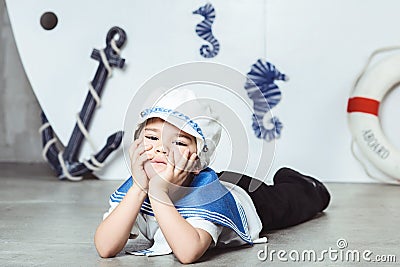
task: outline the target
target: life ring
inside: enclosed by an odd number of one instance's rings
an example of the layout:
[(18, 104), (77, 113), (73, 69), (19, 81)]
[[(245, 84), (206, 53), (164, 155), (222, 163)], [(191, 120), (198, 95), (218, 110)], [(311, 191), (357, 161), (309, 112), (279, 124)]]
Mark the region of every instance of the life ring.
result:
[(389, 141), (382, 130), (379, 118), (379, 106), (386, 94), (400, 82), (400, 55), (393, 55), (382, 60), (368, 70), (359, 78), (349, 99), (347, 108), (349, 127), (355, 142), (359, 147), (361, 151), (372, 164), (384, 173), (400, 182), (400, 153)]

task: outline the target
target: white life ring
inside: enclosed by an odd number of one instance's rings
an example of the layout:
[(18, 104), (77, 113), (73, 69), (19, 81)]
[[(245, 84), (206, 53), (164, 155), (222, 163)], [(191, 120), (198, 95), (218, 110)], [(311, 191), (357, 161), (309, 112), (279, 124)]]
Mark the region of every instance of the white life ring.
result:
[(349, 126), (354, 140), (359, 147), (361, 151), (374, 166), (400, 183), (400, 153), (389, 141), (383, 133), (379, 119), (379, 106), (382, 100), (389, 91), (395, 86), (400, 83), (400, 55), (395, 55), (384, 59), (365, 72), (355, 85), (354, 90), (350, 96), (347, 108)]

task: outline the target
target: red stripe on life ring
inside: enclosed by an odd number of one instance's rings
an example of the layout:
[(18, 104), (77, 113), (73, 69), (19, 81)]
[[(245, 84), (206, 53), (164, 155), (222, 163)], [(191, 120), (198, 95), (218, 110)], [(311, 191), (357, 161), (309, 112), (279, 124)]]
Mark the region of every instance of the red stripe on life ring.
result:
[(377, 116), (378, 116), (380, 102), (374, 99), (365, 98), (361, 97), (353, 97), (348, 100), (347, 112), (349, 113), (354, 112), (358, 112), (371, 114)]

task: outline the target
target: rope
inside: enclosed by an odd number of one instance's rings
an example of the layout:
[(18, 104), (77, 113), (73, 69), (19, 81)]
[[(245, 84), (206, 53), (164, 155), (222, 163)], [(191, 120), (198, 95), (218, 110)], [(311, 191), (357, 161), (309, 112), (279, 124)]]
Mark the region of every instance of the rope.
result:
[[(371, 53), (371, 54), (368, 58), (364, 66), (359, 74), (356, 78), (353, 84), (351, 92), (352, 94), (361, 78), (365, 73), (368, 68), (369, 65), (374, 57), (380, 53), (382, 53), (400, 49), (400, 46), (388, 46), (390, 47), (385, 47), (377, 49)], [(371, 174), (367, 167), (356, 154), (354, 150), (354, 144), (356, 143), (352, 137), (351, 147), (351, 151), (354, 157), (359, 163), (362, 167), (364, 171), (370, 178), (375, 180), (381, 182), (392, 184), (396, 184), (400, 183), (400, 180), (397, 179), (393, 177), (390, 177), (393, 179), (397, 181), (395, 182), (391, 181), (387, 181), (387, 180), (380, 177), (374, 176), (376, 175)]]
[(93, 171), (98, 171), (101, 169), (91, 164), (86, 160), (84, 160), (83, 163), (87, 168)]
[(89, 161), (85, 160), (83, 163), (87, 168), (93, 171), (97, 171), (101, 169), (103, 166), (104, 168), (104, 163), (99, 162), (96, 158), (92, 155), (90, 159), (91, 160), (93, 164), (89, 163)]
[(45, 122), (47, 123), (42, 124), (40, 128), (39, 127), (38, 131), (40, 135), (46, 128), (50, 127), (50, 123), (49, 122)]
[(112, 39), (111, 41), (111, 45), (112, 49), (116, 52), (116, 54), (120, 55), (121, 51), (116, 44), (116, 43), (115, 39)]
[[(78, 112), (76, 116), (76, 121), (79, 128), (81, 132), (89, 143), (93, 151), (97, 151), (96, 146), (88, 131), (85, 127), (80, 117)], [(88, 160), (84, 160), (83, 163), (87, 168), (93, 171), (97, 171), (105, 165), (100, 162), (92, 155), (91, 156), (92, 165)], [(100, 52), (101, 59), (104, 66), (107, 70), (108, 74), (108, 78), (112, 76), (112, 69), (109, 63), (106, 55), (103, 49), (101, 49)], [(97, 92), (94, 88), (92, 82), (89, 82), (89, 91), (92, 96), (96, 102), (96, 108), (99, 108), (101, 105), (101, 101), (100, 97)], [(115, 39), (112, 39), (110, 44), (115, 53), (119, 55), (121, 51), (116, 44)]]
[(105, 53), (103, 49), (101, 49), (100, 52), (101, 59), (104, 66), (107, 69), (108, 75), (107, 77), (110, 78), (112, 75), (112, 68), (110, 66)]
[[(64, 174), (66, 177), (68, 179), (72, 181), (78, 181), (82, 180), (82, 177), (80, 176), (73, 176), (69, 173), (64, 161), (63, 158), (62, 153), (64, 152), (60, 151), (58, 155), (58, 159)], [(47, 160), (48, 162), (47, 153), (48, 151), (51, 146), (57, 142), (57, 138), (53, 137), (52, 139), (48, 140), (44, 147), (42, 151), (42, 156), (46, 162)], [(43, 132), (46, 128), (50, 127), (50, 123), (49, 122), (45, 122), (39, 129), (39, 133)]]
[(79, 128), (82, 133), (87, 141), (88, 141), (91, 146), (92, 150), (95, 151), (97, 150), (93, 140), (90, 136), (89, 132), (87, 130), (84, 125), (79, 116), (79, 113), (77, 113), (76, 116), (76, 121)]
[(53, 138), (49, 140), (45, 145), (42, 151), (42, 156), (46, 162), (47, 160), (48, 162), (47, 156), (46, 156), (49, 149), (51, 145), (54, 145), (52, 144), (56, 143), (57, 139), (55, 138)]
[[(85, 127), (78, 114), (77, 115), (77, 125), (87, 141), (89, 142), (93, 150), (93, 151), (97, 151), (95, 144), (88, 131)], [(88, 160), (84, 160), (83, 163), (87, 168), (93, 171), (97, 171), (105, 165), (100, 162), (92, 155), (91, 156), (92, 165)], [(103, 48), (100, 52), (101, 59), (104, 66), (108, 72), (108, 78), (112, 76), (112, 69), (105, 54)], [(101, 105), (101, 100), (98, 94), (94, 88), (91, 82), (89, 82), (89, 91), (95, 100), (96, 102), (96, 108), (99, 108)], [(115, 53), (119, 55), (121, 51), (118, 47), (115, 39), (112, 39), (110, 44)]]
[[(79, 128), (81, 132), (89, 143), (93, 151), (97, 150), (96, 146), (88, 131), (85, 127), (78, 113), (76, 115), (76, 121)], [(60, 151), (58, 155), (58, 159), (62, 169), (63, 173), (68, 180), (74, 181), (78, 181), (82, 180), (83, 176), (74, 176), (70, 174), (65, 164), (63, 157), (63, 151)], [(97, 171), (105, 165), (100, 162), (92, 155), (91, 156), (92, 165), (89, 161), (85, 160), (84, 159), (83, 163), (87, 168), (93, 171)], [(109, 63), (106, 55), (103, 49), (100, 50), (100, 55), (102, 62), (108, 73), (107, 78), (112, 77), (112, 69)], [(92, 96), (96, 102), (96, 108), (99, 108), (101, 105), (101, 101), (100, 97), (97, 92), (94, 88), (91, 81), (89, 83), (89, 91)], [(57, 142), (57, 138), (51, 138), (45, 145), (42, 151), (42, 156), (46, 161), (48, 160), (46, 156), (49, 149), (53, 144)], [(114, 38), (111, 41), (111, 46), (114, 52), (119, 55), (121, 51), (118, 47)], [(49, 122), (45, 122), (38, 130), (40, 134), (47, 128), (51, 126)]]
[(81, 181), (83, 177), (81, 176), (72, 176), (69, 172), (65, 164), (63, 157), (63, 151), (60, 151), (58, 155), (58, 159), (63, 171), (63, 173), (66, 177), (68, 179), (72, 181)]
[(101, 100), (98, 94), (95, 90), (91, 82), (89, 82), (89, 91), (94, 99), (95, 99), (96, 103), (96, 108), (99, 108), (101, 105)]
[[(44, 147), (43, 146), (42, 152), (42, 156), (45, 161), (48, 161), (47, 156), (46, 156), (49, 149), (52, 144), (53, 144), (57, 141), (56, 138), (51, 138), (53, 139), (48, 140)], [(50, 127), (50, 123), (49, 122), (45, 122), (47, 123), (42, 124), (40, 128), (38, 130), (39, 134), (42, 134), (43, 131), (49, 127)]]
[(93, 155), (92, 155), (90, 159), (91, 159), (92, 163), (94, 163), (94, 165), (97, 165), (95, 166), (102, 168), (100, 167), (104, 167), (104, 163), (102, 163), (98, 161), (97, 160)]
[[(79, 113), (77, 113), (76, 117), (76, 121), (79, 128), (81, 132), (89, 143), (93, 151), (98, 151), (95, 144), (88, 131), (80, 118)], [(105, 165), (100, 162), (92, 155), (91, 156), (92, 165), (88, 160), (84, 160), (83, 163), (87, 168), (93, 171), (97, 171)], [(109, 63), (106, 55), (103, 49), (100, 50), (100, 55), (102, 62), (108, 73), (108, 78), (112, 77), (112, 69)], [(100, 97), (97, 92), (94, 88), (92, 82), (89, 82), (89, 91), (92, 96), (96, 102), (96, 108), (99, 108), (101, 105), (101, 101)], [(115, 39), (111, 39), (111, 45), (112, 49), (119, 55), (121, 51), (116, 44)], [(68, 177), (73, 177), (69, 173), (65, 175)], [(76, 181), (76, 177), (72, 179)], [(63, 168), (64, 173), (66, 169)], [(65, 165), (64, 161), (63, 163), (64, 167)]]

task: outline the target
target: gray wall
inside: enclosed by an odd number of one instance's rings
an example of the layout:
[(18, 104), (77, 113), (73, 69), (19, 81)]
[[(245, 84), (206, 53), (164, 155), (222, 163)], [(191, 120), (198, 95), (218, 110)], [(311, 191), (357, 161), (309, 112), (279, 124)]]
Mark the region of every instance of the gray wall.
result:
[(4, 0), (0, 0), (0, 162), (43, 162), (41, 155), (41, 140), (37, 130), (41, 126), (40, 117), (40, 108), (23, 68), (16, 46), (10, 24)]

